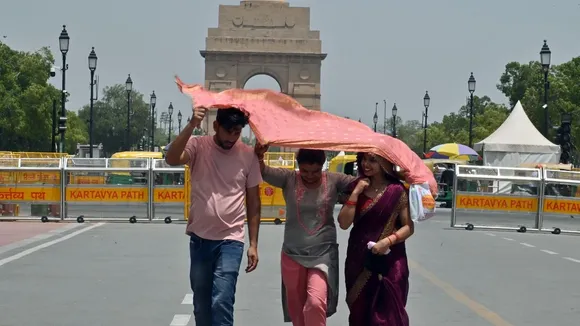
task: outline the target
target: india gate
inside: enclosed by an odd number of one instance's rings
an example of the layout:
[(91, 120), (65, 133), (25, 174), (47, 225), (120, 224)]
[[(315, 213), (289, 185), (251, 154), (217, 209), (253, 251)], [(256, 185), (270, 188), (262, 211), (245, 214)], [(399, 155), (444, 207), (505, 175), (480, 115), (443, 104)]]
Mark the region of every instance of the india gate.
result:
[[(322, 51), (322, 44), (319, 31), (310, 30), (310, 7), (292, 7), (284, 0), (251, 0), (241, 1), (239, 5), (219, 5), (218, 28), (208, 28), (205, 49), (199, 52), (205, 60), (205, 88), (214, 91), (221, 91), (231, 88), (243, 88), (248, 80), (257, 75), (268, 75), (277, 81), (282, 92), (293, 97), (308, 109), (320, 110), (320, 95), (321, 65), (326, 56)], [(202, 127), (208, 135), (214, 134), (212, 125), (215, 120), (215, 111), (210, 111), (209, 117), (203, 121)]]

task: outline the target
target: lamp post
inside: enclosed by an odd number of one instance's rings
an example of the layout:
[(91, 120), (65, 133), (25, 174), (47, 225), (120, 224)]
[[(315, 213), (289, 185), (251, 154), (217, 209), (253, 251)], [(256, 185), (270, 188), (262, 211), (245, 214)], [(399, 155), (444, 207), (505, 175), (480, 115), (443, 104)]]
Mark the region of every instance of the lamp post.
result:
[(470, 102), (469, 133), (469, 147), (472, 148), (473, 146), (473, 118), (474, 98), (474, 94), (476, 87), (476, 81), (473, 75), (472, 71), (471, 74), (468, 80), (468, 89), (470, 93)]
[(91, 86), (90, 95), (90, 102), (89, 125), (89, 152), (90, 158), (93, 158), (93, 123), (94, 117), (93, 119), (94, 97), (94, 90), (95, 80), (94, 76), (97, 65), (97, 61), (98, 59), (93, 46), (88, 58), (88, 65), (90, 72), (91, 79), (90, 88)]
[(382, 133), (386, 134), (387, 123), (387, 119), (386, 115), (387, 107), (386, 99), (383, 100), (384, 104), (384, 116), (383, 114), (384, 118), (383, 125), (384, 132)]
[(129, 74), (125, 84), (126, 88), (127, 96), (127, 127), (125, 143), (126, 150), (130, 150), (131, 146), (130, 141), (130, 136), (131, 114), (131, 95), (133, 84), (132, 80)]
[(547, 44), (547, 40), (545, 40), (540, 52), (541, 63), (544, 74), (544, 135), (547, 139), (549, 136), (549, 120), (548, 99), (548, 92), (550, 85), (548, 79), (548, 75), (550, 67), (551, 61), (551, 52)]
[(393, 123), (392, 121), (393, 127), (393, 137), (396, 138), (397, 138), (396, 124), (397, 112), (398, 110), (395, 102), (394, 105), (392, 109), (392, 113)]
[(171, 138), (172, 120), (173, 106), (171, 101), (168, 108), (168, 144), (171, 142)]
[(424, 127), (423, 125), (424, 131), (423, 150), (424, 155), (427, 151), (427, 137), (428, 117), (428, 110), (430, 103), (430, 97), (428, 93), (428, 91), (426, 91), (426, 93), (423, 99), (424, 101), (425, 112), (424, 115)]
[(153, 153), (154, 150), (154, 146), (155, 128), (156, 121), (155, 120), (155, 114), (156, 96), (154, 90), (150, 96), (151, 124), (151, 138), (150, 136), (151, 141), (151, 145), (150, 149)]
[(377, 132), (377, 128), (378, 116), (377, 112), (378, 108), (378, 101), (375, 106), (375, 112), (373, 118), (374, 128), (374, 132)]
[(179, 133), (181, 132), (181, 128), (182, 116), (181, 112), (179, 111), (177, 116), (178, 118), (178, 127)]
[(66, 25), (63, 25), (63, 28), (59, 37), (59, 47), (62, 54), (62, 59), (63, 63), (61, 68), (62, 74), (61, 102), (61, 114), (59, 120), (59, 131), (61, 134), (60, 141), (60, 145), (59, 152), (63, 154), (65, 147), (66, 117), (66, 70), (68, 70), (68, 66), (66, 63), (66, 57), (69, 50), (70, 38), (66, 29)]

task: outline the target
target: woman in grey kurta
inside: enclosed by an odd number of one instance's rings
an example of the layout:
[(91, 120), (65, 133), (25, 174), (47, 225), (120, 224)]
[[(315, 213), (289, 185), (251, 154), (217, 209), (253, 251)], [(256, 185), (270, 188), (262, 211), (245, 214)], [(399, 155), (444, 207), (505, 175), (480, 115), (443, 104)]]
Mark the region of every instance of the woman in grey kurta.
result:
[[(356, 178), (342, 173), (323, 172), (322, 167), (326, 159), (323, 151), (302, 149), (297, 154), (298, 171), (282, 168), (275, 168), (264, 165), (263, 158), (268, 146), (256, 145), (255, 149), (260, 161), (264, 181), (275, 187), (281, 187), (286, 204), (286, 219), (281, 257), (282, 279), (282, 300), (285, 323), (292, 321), (294, 325), (317, 326), (326, 324), (326, 318), (334, 314), (337, 309), (339, 280), (339, 257), (336, 230), (333, 212), (339, 195)], [(326, 293), (326, 298), (320, 298), (319, 293)]]

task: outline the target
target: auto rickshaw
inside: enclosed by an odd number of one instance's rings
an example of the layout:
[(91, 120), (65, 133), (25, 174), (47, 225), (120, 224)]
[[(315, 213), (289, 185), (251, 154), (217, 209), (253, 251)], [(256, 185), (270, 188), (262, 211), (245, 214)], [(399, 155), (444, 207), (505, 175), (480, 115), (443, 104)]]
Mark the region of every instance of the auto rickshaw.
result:
[(357, 167), (356, 163), (357, 157), (356, 155), (347, 155), (343, 152), (340, 152), (337, 156), (331, 159), (328, 170), (331, 172), (335, 172), (342, 173), (355, 176), (357, 175)]

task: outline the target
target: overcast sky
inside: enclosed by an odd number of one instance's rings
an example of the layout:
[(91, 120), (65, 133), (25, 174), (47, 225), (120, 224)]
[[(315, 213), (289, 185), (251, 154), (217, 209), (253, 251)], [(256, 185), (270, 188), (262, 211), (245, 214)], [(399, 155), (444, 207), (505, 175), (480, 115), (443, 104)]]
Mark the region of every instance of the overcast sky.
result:
[[(375, 102), (379, 102), (381, 119), (383, 99), (387, 99), (389, 111), (395, 101), (403, 119), (421, 119), (423, 93), (428, 90), (431, 97), (430, 121), (439, 120), (445, 114), (456, 110), (466, 101), (468, 75), (473, 71), (477, 81), (476, 95), (487, 95), (497, 102), (507, 101), (495, 88), (506, 62), (538, 60), (543, 40), (547, 39), (553, 54), (553, 63), (561, 63), (580, 55), (580, 0), (559, 0), (551, 2), (535, 0), (420, 0), (360, 0), (293, 0), (290, 6), (311, 6), (312, 29), (320, 30), (324, 52), (329, 54), (322, 67), (322, 109), (335, 114), (359, 118), (370, 124), (374, 112)], [(203, 49), (208, 28), (217, 26), (218, 4), (240, 4), (235, 0), (167, 0), (163, 1), (113, 0), (22, 0), (2, 2), (0, 9), (0, 39), (15, 49), (31, 51), (49, 45), (57, 57), (57, 64), (61, 63), (57, 40), (64, 23), (71, 38), (68, 60), (67, 88), (71, 94), (68, 110), (76, 110), (89, 101), (89, 75), (87, 57), (93, 45), (96, 49), (101, 87), (124, 82), (129, 72), (132, 77), (135, 89), (147, 95), (154, 89), (158, 97), (157, 108), (164, 110), (170, 102), (187, 117), (190, 113), (190, 99), (178, 92), (172, 77), (178, 73), (187, 83), (203, 82), (204, 62), (198, 51)], [(265, 76), (258, 76), (249, 81), (245, 88), (265, 87), (279, 90), (277, 83)], [(51, 80), (60, 89), (61, 76)]]

